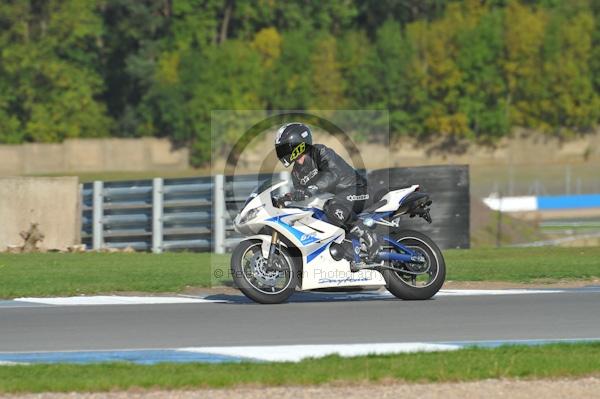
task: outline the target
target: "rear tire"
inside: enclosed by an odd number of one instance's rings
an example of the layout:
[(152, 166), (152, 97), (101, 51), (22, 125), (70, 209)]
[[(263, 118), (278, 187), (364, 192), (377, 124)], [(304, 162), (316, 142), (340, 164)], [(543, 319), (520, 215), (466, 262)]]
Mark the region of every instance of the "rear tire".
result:
[[(284, 302), (293, 294), (298, 283), (297, 271), (292, 257), (286, 247), (281, 247), (281, 254), (278, 249), (275, 254), (282, 266), (282, 270), (278, 272), (270, 271), (265, 271), (264, 266), (266, 260), (262, 255), (261, 247), (263, 243), (259, 240), (246, 240), (238, 244), (233, 251), (231, 258), (231, 270), (234, 282), (237, 288), (247, 297), (256, 302), (264, 304), (276, 304)], [(269, 283), (279, 283), (280, 287), (271, 286)]]
[(417, 285), (416, 278), (409, 274), (404, 274), (398, 271), (383, 268), (382, 273), (386, 282), (386, 287), (395, 297), (405, 300), (424, 300), (429, 299), (435, 295), (441, 288), (445, 280), (446, 271), (444, 258), (440, 249), (429, 237), (419, 232), (408, 230), (394, 232), (391, 237), (397, 242), (418, 252), (427, 259), (428, 281), (423, 282), (421, 285)]

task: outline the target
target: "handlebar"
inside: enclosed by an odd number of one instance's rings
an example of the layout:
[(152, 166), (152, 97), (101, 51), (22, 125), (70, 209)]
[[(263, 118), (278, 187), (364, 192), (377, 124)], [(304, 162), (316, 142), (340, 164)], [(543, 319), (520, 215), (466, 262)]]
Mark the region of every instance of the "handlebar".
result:
[(305, 198), (303, 201), (292, 201), (291, 193), (287, 193), (281, 196), (273, 196), (273, 205), (279, 208), (285, 207), (306, 208), (311, 206), (310, 203), (314, 203), (321, 204), (316, 207), (321, 207), (326, 201), (334, 197), (334, 194), (328, 193), (320, 193), (314, 196)]
[(307, 207), (307, 200), (308, 198), (302, 201), (293, 201), (290, 196), (286, 194), (286, 195), (281, 196), (273, 198), (273, 203), (275, 207), (281, 208), (294, 207), (303, 208)]
[(286, 207), (286, 202), (292, 201), (291, 200), (289, 193), (287, 193), (281, 196), (273, 196), (273, 205), (278, 208), (281, 208)]

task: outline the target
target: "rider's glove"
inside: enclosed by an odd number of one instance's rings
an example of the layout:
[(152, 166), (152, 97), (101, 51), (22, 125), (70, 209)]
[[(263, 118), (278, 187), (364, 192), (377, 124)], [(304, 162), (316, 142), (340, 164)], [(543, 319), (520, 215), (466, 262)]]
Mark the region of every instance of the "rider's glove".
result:
[(311, 185), (304, 189), (304, 192), (307, 197), (311, 197), (317, 194), (318, 190), (318, 187), (314, 185)]
[(292, 193), (287, 193), (279, 197), (276, 197), (275, 206), (280, 208), (285, 207), (287, 201), (291, 201), (292, 199)]
[(305, 191), (302, 189), (295, 189), (291, 195), (293, 201), (303, 201), (306, 197)]
[(313, 196), (317, 193), (319, 187), (312, 185), (305, 188), (296, 189), (292, 194), (292, 197), (293, 201), (302, 201)]

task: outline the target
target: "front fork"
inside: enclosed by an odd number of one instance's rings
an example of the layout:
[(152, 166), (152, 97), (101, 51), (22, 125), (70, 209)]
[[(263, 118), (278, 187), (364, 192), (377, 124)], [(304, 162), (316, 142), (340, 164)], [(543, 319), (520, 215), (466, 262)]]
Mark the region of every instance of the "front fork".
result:
[(273, 262), (274, 256), (278, 242), (278, 232), (274, 229), (271, 236), (271, 241), (268, 254), (267, 263), (267, 268), (270, 270), (274, 269), (273, 268)]

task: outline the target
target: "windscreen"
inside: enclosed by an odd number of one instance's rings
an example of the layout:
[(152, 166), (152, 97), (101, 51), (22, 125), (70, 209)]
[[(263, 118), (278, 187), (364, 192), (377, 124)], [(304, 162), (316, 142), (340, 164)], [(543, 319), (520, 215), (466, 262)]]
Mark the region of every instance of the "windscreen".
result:
[(269, 188), (273, 185), (273, 181), (271, 179), (267, 179), (263, 181), (252, 191), (252, 192), (247, 199), (244, 205), (244, 207), (254, 198)]

